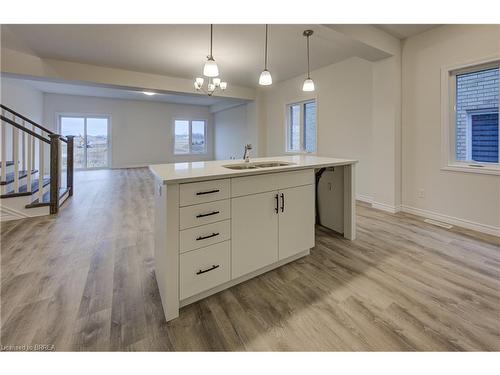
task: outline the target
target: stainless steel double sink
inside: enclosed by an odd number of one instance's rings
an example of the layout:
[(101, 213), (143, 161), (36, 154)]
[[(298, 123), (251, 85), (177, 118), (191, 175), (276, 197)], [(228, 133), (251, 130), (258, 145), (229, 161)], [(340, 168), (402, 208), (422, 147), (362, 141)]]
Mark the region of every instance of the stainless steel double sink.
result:
[(224, 169), (225, 168), (236, 170), (256, 169), (259, 168), (268, 168), (284, 166), (291, 165), (295, 165), (295, 163), (286, 162), (278, 161), (268, 161), (264, 162), (253, 162), (234, 164), (223, 165)]

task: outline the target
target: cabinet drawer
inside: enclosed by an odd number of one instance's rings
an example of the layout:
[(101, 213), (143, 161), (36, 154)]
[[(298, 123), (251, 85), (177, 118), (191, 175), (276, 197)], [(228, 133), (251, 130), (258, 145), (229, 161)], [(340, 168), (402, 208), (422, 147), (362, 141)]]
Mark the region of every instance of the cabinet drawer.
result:
[(291, 187), (311, 184), (315, 184), (314, 173), (314, 169), (308, 169), (306, 170), (284, 172), (280, 172), (258, 175), (243, 177), (231, 178), (231, 196), (236, 197), (282, 189)]
[(190, 206), (180, 208), (180, 228), (181, 230), (215, 222), (225, 220), (230, 218), (230, 200), (222, 200), (213, 202)]
[(180, 252), (182, 253), (202, 247), (218, 243), (230, 239), (230, 220), (223, 221), (205, 225), (180, 231)]
[(180, 207), (185, 206), (221, 200), (229, 198), (230, 194), (230, 179), (223, 179), (221, 180), (216, 180), (199, 182), (182, 184), (180, 186)]
[(230, 280), (230, 240), (224, 242), (186, 253), (180, 255), (180, 299), (184, 299), (224, 283)]

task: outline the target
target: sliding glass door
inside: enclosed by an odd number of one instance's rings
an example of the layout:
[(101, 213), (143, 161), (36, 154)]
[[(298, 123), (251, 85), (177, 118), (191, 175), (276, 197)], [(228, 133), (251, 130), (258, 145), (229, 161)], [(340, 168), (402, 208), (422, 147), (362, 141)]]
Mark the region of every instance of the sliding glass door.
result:
[[(59, 119), (61, 135), (65, 136), (70, 135), (74, 135), (74, 168), (79, 169), (105, 168), (109, 167), (109, 120), (107, 117), (91, 116), (72, 116), (61, 115)], [(62, 154), (64, 161), (67, 155)]]

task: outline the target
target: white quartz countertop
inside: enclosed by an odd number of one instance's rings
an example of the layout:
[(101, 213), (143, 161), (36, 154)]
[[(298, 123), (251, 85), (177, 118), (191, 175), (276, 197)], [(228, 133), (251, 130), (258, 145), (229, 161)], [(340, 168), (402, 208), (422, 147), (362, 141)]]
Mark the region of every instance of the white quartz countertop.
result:
[(344, 159), (314, 156), (308, 155), (295, 155), (291, 156), (268, 157), (262, 158), (251, 158), (249, 163), (276, 161), (292, 163), (294, 164), (284, 166), (241, 170), (235, 170), (223, 167), (225, 165), (245, 163), (243, 160), (222, 160), (191, 162), (160, 164), (150, 165), (149, 168), (156, 177), (165, 184), (170, 184), (235, 177), (304, 169), (348, 165), (357, 163), (357, 160), (351, 159)]

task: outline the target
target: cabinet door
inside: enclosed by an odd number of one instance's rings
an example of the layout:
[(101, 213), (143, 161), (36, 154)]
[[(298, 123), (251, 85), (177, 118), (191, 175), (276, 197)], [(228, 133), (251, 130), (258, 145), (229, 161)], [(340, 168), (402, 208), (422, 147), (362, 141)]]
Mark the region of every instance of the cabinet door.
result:
[(279, 191), (280, 199), (279, 230), (279, 260), (284, 259), (300, 252), (314, 247), (315, 239), (315, 200), (315, 196), (314, 185), (307, 185), (303, 186), (284, 189)]
[(263, 193), (233, 198), (231, 200), (232, 274), (233, 279), (254, 271), (272, 263), (278, 260), (278, 215), (276, 212), (276, 201), (277, 191)]

